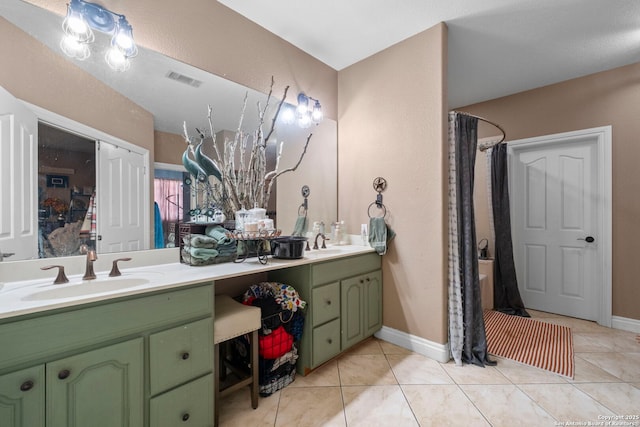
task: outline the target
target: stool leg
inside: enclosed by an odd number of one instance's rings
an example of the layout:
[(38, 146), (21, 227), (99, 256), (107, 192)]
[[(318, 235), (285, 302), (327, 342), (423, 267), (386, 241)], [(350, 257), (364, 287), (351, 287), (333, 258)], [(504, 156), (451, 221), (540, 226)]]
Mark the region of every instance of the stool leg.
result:
[(227, 368), (225, 364), (227, 359), (227, 350), (229, 341), (225, 341), (218, 344), (219, 348), (218, 353), (217, 351), (218, 357), (218, 366), (220, 374), (219, 378), (221, 381), (225, 381), (227, 376)]
[(258, 407), (259, 375), (259, 350), (258, 341), (259, 343), (258, 331), (256, 330), (251, 333), (251, 367), (252, 375), (251, 392), (251, 396), (252, 408), (255, 409)]
[(219, 418), (220, 406), (220, 356), (219, 352), (220, 350), (219, 344), (214, 344), (214, 360), (213, 364), (214, 370), (214, 426), (217, 427)]

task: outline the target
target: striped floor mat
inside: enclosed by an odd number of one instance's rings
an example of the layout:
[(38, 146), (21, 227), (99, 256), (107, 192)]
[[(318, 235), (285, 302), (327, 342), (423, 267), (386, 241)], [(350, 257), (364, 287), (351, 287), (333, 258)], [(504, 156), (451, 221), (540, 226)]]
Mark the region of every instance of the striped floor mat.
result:
[(484, 317), (489, 354), (506, 358), (553, 372), (572, 379), (574, 375), (574, 355), (571, 329), (567, 327), (548, 323), (532, 319), (509, 315), (495, 311), (485, 310)]

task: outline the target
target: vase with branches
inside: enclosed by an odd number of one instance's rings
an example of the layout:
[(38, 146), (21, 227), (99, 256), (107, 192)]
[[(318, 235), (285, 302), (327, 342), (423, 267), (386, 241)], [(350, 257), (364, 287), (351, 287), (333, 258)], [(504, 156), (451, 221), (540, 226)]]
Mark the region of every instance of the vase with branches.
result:
[[(280, 175), (295, 171), (303, 160), (313, 134), (307, 136), (301, 153), (297, 161), (293, 166), (281, 169), (280, 160), (282, 156), (283, 142), (277, 147), (275, 165), (272, 170), (268, 170), (267, 159), (267, 145), (275, 131), (279, 115), (285, 102), (289, 86), (285, 87), (282, 99), (278, 101), (274, 114), (269, 124), (265, 123), (273, 98), (274, 79), (272, 78), (269, 92), (265, 104), (257, 103), (258, 115), (258, 125), (251, 131), (244, 131), (243, 124), (249, 94), (245, 95), (237, 128), (232, 137), (225, 138), (222, 144), (216, 142), (216, 131), (213, 124), (213, 110), (209, 104), (207, 112), (207, 118), (209, 129), (205, 131), (197, 128), (195, 136), (189, 135), (186, 121), (183, 126), (184, 138), (187, 146), (182, 156), (183, 164), (192, 177), (190, 181), (191, 189), (194, 194), (200, 194), (200, 205), (194, 210), (198, 213), (211, 216), (216, 209), (222, 210), (227, 219), (233, 218), (234, 213), (242, 208), (250, 209), (254, 207), (267, 208), (273, 186)], [(207, 143), (213, 144), (213, 158), (205, 154), (204, 149)]]

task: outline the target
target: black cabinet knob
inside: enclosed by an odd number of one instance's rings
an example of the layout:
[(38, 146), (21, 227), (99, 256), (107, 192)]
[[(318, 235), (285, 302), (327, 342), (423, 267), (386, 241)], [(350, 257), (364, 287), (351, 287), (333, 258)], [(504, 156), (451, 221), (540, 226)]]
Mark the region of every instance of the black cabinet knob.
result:
[(182, 421), (188, 421), (190, 417), (189, 413), (184, 413), (182, 416)]
[(183, 352), (181, 355), (182, 360), (186, 360), (190, 358), (190, 356), (189, 352)]
[(332, 303), (333, 302), (329, 299), (327, 299), (326, 302), (327, 305), (331, 305)]
[(330, 338), (327, 339), (328, 344), (332, 344), (332, 339)]
[(20, 389), (20, 390), (24, 392), (28, 391), (32, 389), (34, 385), (34, 383), (32, 380), (28, 380), (21, 384)]
[(67, 369), (63, 369), (65, 370), (61, 370), (58, 374), (58, 378), (62, 380), (63, 380), (69, 377), (70, 375), (70, 371)]

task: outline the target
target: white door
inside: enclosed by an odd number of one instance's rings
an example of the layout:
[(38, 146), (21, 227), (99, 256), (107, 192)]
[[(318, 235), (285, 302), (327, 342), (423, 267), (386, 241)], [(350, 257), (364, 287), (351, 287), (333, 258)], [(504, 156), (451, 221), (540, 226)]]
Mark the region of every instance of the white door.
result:
[(20, 260), (38, 258), (37, 195), (37, 119), (36, 115), (2, 87), (0, 87), (0, 253), (13, 253), (12, 259)]
[(608, 285), (604, 270), (608, 238), (605, 222), (604, 172), (601, 168), (603, 152), (599, 133), (582, 134), (578, 132), (510, 143), (510, 190), (514, 252), (519, 288), (525, 307), (538, 310), (606, 323), (606, 311), (601, 304)]
[(148, 186), (145, 176), (145, 160), (142, 154), (102, 141), (97, 144), (98, 173), (97, 206), (97, 230), (98, 236), (97, 247), (98, 253), (105, 253), (149, 249), (148, 210), (148, 199), (145, 194)]

